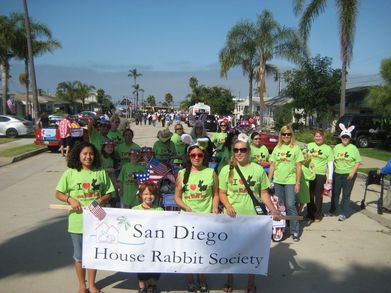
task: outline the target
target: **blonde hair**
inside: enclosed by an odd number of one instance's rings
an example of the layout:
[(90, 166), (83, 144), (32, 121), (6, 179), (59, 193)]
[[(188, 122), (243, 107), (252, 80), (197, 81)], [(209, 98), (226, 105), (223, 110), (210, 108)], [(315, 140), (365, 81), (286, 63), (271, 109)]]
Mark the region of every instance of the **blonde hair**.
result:
[[(233, 153), (230, 159), (229, 166), (229, 170), (230, 168), (228, 180), (231, 184), (232, 183), (234, 175), (234, 170), (238, 163), (235, 157), (234, 153)], [(249, 163), (250, 161), (250, 155), (251, 153), (250, 146), (249, 142), (245, 142), (241, 140), (236, 139), (232, 145), (232, 150), (237, 143), (245, 143), (248, 150), (246, 156)]]
[(290, 125), (285, 125), (280, 129), (279, 134), (279, 135), (277, 147), (279, 147), (283, 144), (282, 137), (282, 133), (286, 131), (289, 131), (291, 134), (290, 147), (292, 147), (296, 145), (296, 141), (294, 135), (293, 130)]

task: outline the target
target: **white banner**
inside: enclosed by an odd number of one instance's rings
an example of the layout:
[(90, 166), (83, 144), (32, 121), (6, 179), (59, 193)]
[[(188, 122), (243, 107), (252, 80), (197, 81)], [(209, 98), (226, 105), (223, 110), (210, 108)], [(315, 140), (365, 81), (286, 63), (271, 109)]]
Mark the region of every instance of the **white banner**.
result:
[(83, 267), (104, 270), (126, 272), (195, 273), (230, 273), (267, 275), (271, 240), (272, 220), (270, 216), (246, 216), (238, 215), (235, 219), (225, 215), (163, 211), (145, 211), (108, 208), (104, 208), (107, 214), (101, 222), (86, 208), (83, 213), (84, 228), (83, 235)]

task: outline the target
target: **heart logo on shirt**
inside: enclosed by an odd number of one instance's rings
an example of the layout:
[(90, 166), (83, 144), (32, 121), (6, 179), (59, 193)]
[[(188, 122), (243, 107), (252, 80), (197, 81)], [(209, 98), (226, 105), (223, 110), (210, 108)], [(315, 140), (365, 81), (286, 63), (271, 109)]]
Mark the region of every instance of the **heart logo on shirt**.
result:
[(239, 179), (239, 183), (242, 185), (244, 185), (243, 182), (243, 180), (241, 179)]
[(198, 187), (194, 184), (190, 184), (190, 189), (192, 190), (194, 190)]
[(90, 185), (89, 183), (83, 183), (82, 187), (85, 189), (89, 189)]

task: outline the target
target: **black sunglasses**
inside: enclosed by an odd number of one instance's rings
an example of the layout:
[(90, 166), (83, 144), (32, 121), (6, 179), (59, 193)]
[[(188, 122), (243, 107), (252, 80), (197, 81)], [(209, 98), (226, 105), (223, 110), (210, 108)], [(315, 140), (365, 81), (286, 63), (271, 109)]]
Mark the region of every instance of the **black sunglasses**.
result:
[(349, 139), (351, 138), (347, 135), (344, 135), (340, 137), (343, 139)]
[(288, 137), (292, 136), (292, 133), (282, 133), (281, 136), (287, 136)]
[(233, 152), (236, 153), (240, 152), (241, 153), (247, 153), (248, 149), (246, 148), (233, 148)]

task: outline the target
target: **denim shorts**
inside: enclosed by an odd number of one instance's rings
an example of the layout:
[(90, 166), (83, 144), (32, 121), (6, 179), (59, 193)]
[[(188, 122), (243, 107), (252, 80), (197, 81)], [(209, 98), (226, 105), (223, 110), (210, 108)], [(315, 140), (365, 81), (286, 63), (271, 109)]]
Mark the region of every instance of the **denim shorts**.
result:
[(82, 262), (82, 246), (83, 234), (70, 233), (71, 238), (72, 240), (74, 251), (73, 255), (73, 259), (77, 262)]

